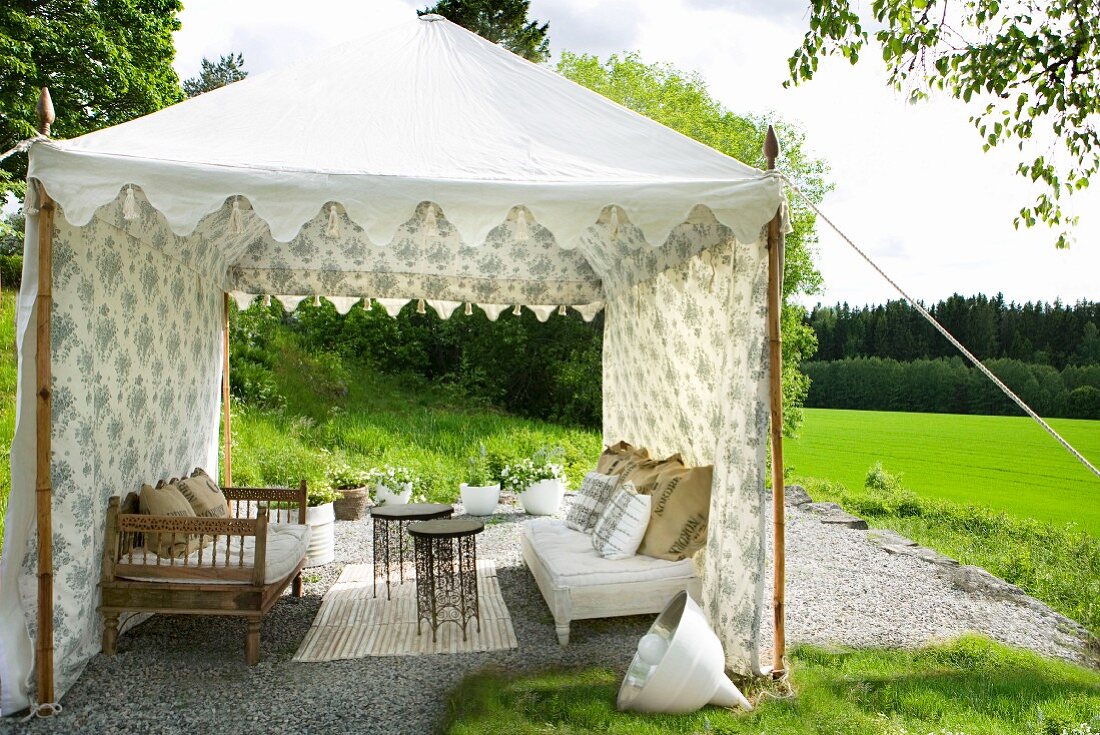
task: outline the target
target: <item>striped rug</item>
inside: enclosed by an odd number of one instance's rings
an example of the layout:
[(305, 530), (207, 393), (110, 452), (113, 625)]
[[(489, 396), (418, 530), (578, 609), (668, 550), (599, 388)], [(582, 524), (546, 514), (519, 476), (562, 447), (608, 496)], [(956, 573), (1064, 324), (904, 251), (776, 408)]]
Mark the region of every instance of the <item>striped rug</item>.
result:
[(426, 621), (421, 625), (421, 634), (417, 636), (415, 586), (407, 567), (405, 584), (391, 584), (391, 599), (387, 600), (381, 586), (376, 599), (373, 592), (373, 570), (370, 564), (347, 565), (337, 581), (324, 597), (319, 612), (293, 659), (299, 662), (320, 662), (376, 656), (416, 655), (476, 652), (517, 648), (517, 643), (509, 612), (501, 595), (494, 560), (479, 560), (477, 568), (480, 609), (480, 633), (473, 619), (467, 625), (467, 640), (463, 641), (461, 628), (451, 621), (438, 627), (436, 643), (432, 642), (430, 627)]

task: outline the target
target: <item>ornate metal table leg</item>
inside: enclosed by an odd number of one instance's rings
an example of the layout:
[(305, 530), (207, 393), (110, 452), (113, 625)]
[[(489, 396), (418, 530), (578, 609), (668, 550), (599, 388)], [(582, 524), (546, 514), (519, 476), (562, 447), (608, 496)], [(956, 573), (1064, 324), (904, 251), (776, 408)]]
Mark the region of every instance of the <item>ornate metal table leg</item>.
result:
[(459, 589), (459, 601), (460, 605), (459, 616), (463, 632), (463, 640), (467, 639), (467, 625), (470, 617), (476, 621), (477, 629), (480, 633), (479, 601), (477, 583), (476, 537), (472, 535), (455, 539), (458, 547), (458, 561), (457, 578)]

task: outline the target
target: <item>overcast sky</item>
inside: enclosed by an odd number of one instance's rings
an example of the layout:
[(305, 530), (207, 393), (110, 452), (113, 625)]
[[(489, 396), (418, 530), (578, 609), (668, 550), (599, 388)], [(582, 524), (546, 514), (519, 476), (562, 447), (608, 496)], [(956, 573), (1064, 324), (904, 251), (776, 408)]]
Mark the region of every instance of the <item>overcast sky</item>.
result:
[[(1074, 199), (1082, 220), (1073, 249), (1055, 251), (1053, 234), (1044, 228), (1015, 232), (1011, 219), (1035, 191), (1015, 174), (1012, 152), (983, 153), (964, 106), (948, 99), (911, 106), (885, 87), (883, 70), (875, 52), (854, 68), (841, 61), (825, 62), (814, 81), (794, 90), (783, 89), (789, 53), (798, 45), (806, 26), (806, 0), (532, 0), (532, 17), (549, 22), (552, 52), (566, 50), (600, 55), (635, 49), (649, 62), (667, 62), (702, 75), (714, 96), (734, 112), (771, 113), (804, 126), (810, 151), (829, 162), (834, 189), (823, 204), (824, 211), (911, 294), (929, 302), (952, 294), (1003, 293), (1010, 301), (1100, 299), (1100, 191)], [(197, 74), (201, 58), (242, 51), (249, 71), (263, 72), (328, 46), (353, 39), (408, 16), (428, 3), (397, 0), (317, 0), (306, 4), (284, 0), (188, 0), (176, 38), (177, 69), (182, 79)], [(825, 279), (825, 293), (805, 301), (876, 303), (895, 296), (891, 288), (849, 251), (844, 243), (822, 224), (818, 261)]]

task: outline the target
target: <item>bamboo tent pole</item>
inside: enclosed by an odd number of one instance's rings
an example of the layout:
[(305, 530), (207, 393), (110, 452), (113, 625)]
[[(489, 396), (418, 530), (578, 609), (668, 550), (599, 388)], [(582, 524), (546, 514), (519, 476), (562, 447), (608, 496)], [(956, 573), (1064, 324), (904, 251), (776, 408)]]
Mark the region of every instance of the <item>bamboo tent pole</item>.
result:
[[(52, 293), (52, 245), (55, 204), (41, 185), (38, 191), (38, 291), (36, 299), (36, 485), (37, 587), (36, 677), (38, 704), (54, 703), (53, 628), (53, 584), (51, 440), (52, 387), (51, 342)], [(48, 136), (55, 114), (48, 88), (42, 87), (36, 110), (40, 134)]]
[(223, 457), (224, 467), (222, 485), (226, 487), (232, 487), (232, 452), (231, 429), (230, 396), (230, 376), (229, 372), (230, 344), (229, 326), (230, 316), (230, 295), (225, 292), (223, 304), (224, 310), (223, 333), (223, 365), (222, 388), (223, 420)]
[[(781, 211), (777, 211), (775, 217), (769, 222), (767, 240), (769, 255), (767, 322), (768, 326), (770, 362), (769, 380), (770, 406), (770, 433), (773, 505), (773, 603), (774, 637), (773, 676), (781, 676), (785, 671), (785, 531), (782, 394), (782, 348), (781, 325), (784, 241)], [(768, 170), (774, 170), (780, 147), (774, 128), (769, 124), (764, 145), (764, 152)]]

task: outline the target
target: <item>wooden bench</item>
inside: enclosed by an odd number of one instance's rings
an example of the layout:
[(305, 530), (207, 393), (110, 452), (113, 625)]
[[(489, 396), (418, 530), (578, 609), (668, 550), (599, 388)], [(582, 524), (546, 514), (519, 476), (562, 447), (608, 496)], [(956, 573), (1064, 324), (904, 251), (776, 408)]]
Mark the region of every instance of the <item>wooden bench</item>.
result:
[[(102, 648), (104, 655), (115, 655), (120, 612), (240, 616), (247, 620), (245, 655), (248, 665), (255, 665), (260, 659), (260, 621), (292, 581), (294, 597), (302, 597), (302, 574), (308, 537), (306, 520), (307, 488), (304, 480), (298, 489), (268, 488), (222, 488), (229, 510), (229, 518), (208, 518), (140, 515), (137, 494), (131, 492), (122, 503), (116, 495), (109, 502), (101, 585), (104, 626)], [(201, 537), (204, 542), (193, 554), (180, 558), (161, 558), (145, 546), (144, 534), (171, 534), (173, 543)], [(279, 559), (269, 557), (269, 545), (278, 546)], [(274, 560), (281, 569), (276, 579), (270, 579)]]

